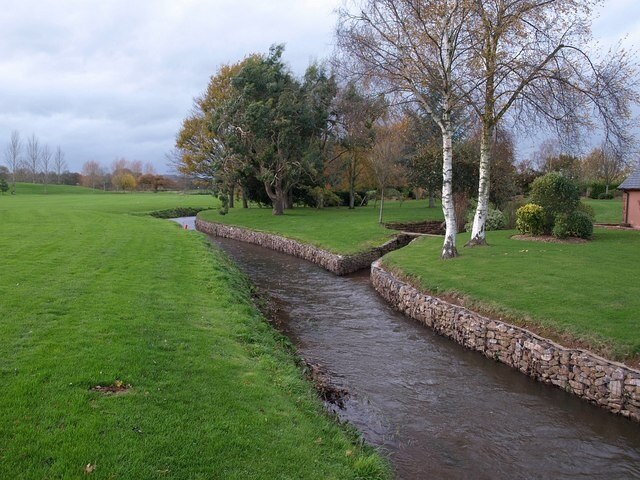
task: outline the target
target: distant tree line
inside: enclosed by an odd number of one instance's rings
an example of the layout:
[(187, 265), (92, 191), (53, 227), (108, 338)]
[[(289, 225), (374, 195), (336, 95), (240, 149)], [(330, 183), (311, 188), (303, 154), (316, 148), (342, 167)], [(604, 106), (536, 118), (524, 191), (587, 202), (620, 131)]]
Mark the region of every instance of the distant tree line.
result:
[(157, 174), (152, 163), (148, 162), (144, 164), (139, 161), (130, 161), (124, 158), (120, 158), (113, 161), (109, 168), (94, 160), (85, 161), (80, 176), (80, 184), (89, 188), (124, 192), (137, 190), (142, 191), (152, 191), (175, 190), (184, 186), (180, 180)]
[(59, 145), (53, 150), (48, 144), (42, 144), (37, 136), (33, 134), (25, 140), (18, 131), (13, 131), (5, 148), (4, 155), (5, 166), (0, 167), (0, 174), (5, 182), (11, 182), (11, 192), (15, 193), (15, 182), (30, 182), (43, 184), (46, 192), (46, 186), (51, 183), (62, 184), (76, 184), (78, 179), (76, 174), (69, 171), (63, 151)]
[[(514, 133), (501, 123), (492, 125), (489, 140), (481, 119), (475, 118), (469, 108), (458, 106), (452, 109), (448, 127), (451, 131), (450, 180), (442, 171), (447, 170), (442, 130), (429, 111), (441, 103), (441, 92), (427, 89), (424, 101), (397, 101), (406, 98), (382, 93), (382, 86), (389, 86), (389, 81), (357, 80), (344, 72), (345, 66), (331, 70), (325, 65), (311, 64), (301, 78), (296, 78), (282, 60), (283, 47), (275, 46), (266, 54), (254, 54), (236, 63), (220, 67), (201, 96), (195, 99), (193, 109), (178, 132), (173, 162), (177, 170), (210, 187), (223, 202), (222, 213), (235, 206), (235, 200), (239, 198), (246, 209), (251, 201), (271, 207), (276, 216), (297, 205), (321, 207), (340, 205), (352, 208), (380, 198), (381, 222), (385, 198), (428, 198), (431, 208), (449, 190), (453, 211), (454, 234), (469, 224), (469, 209), (476, 209), (470, 220), (473, 226), (477, 214), (478, 194), (484, 179), (489, 209), (516, 209), (509, 205), (515, 197), (525, 195), (534, 179), (551, 171), (558, 171), (584, 183), (584, 193), (594, 190), (591, 184), (603, 182), (609, 185), (622, 177), (628, 169), (624, 151), (607, 141), (584, 157), (566, 154), (567, 142), (552, 140), (545, 142), (533, 158), (516, 164)], [(490, 155), (491, 168), (481, 164), (487, 141)]]
[(105, 168), (98, 161), (90, 160), (84, 163), (81, 172), (72, 172), (68, 168), (63, 150), (58, 145), (55, 150), (41, 142), (35, 134), (24, 140), (18, 131), (13, 131), (4, 151), (4, 165), (0, 165), (0, 193), (15, 192), (15, 182), (26, 182), (43, 184), (45, 194), (47, 185), (53, 184), (64, 185), (82, 185), (90, 188), (119, 191), (154, 191), (197, 188), (190, 179), (157, 175), (151, 162), (143, 165), (141, 161), (129, 161), (123, 158), (114, 160), (110, 168)]

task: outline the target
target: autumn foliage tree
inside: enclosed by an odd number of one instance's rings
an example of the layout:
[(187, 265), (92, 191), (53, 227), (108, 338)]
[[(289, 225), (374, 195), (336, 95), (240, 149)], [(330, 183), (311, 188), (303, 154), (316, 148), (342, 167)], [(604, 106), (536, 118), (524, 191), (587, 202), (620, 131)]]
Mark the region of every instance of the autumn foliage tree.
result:
[(583, 177), (589, 180), (603, 183), (605, 187), (605, 194), (609, 194), (609, 187), (614, 181), (622, 179), (626, 170), (627, 164), (622, 154), (614, 149), (605, 144), (593, 149), (584, 159), (582, 163), (582, 170)]
[(105, 173), (101, 165), (97, 161), (93, 160), (89, 160), (84, 163), (82, 167), (81, 176), (81, 183), (86, 187), (95, 188), (100, 185), (104, 177)]
[(375, 141), (375, 122), (384, 114), (386, 106), (383, 98), (367, 95), (353, 82), (348, 82), (340, 91), (336, 97), (335, 106), (334, 153), (336, 158), (341, 158), (346, 171), (349, 193), (349, 208), (353, 209), (355, 205), (355, 197), (356, 183), (363, 170), (366, 160)]
[(395, 121), (379, 122), (376, 128), (375, 141), (368, 156), (367, 162), (377, 185), (380, 195), (379, 223), (382, 224), (383, 220), (385, 200), (385, 191), (390, 185), (401, 183), (404, 179), (404, 171), (401, 160), (405, 154), (406, 137), (405, 135), (407, 123), (400, 120)]
[[(230, 191), (237, 182), (243, 183), (247, 172), (240, 168), (236, 168), (238, 164), (238, 158), (233, 157), (230, 150), (226, 144), (226, 136), (227, 131), (224, 126), (225, 110), (229, 102), (233, 101), (235, 94), (231, 81), (239, 72), (250, 57), (242, 61), (234, 64), (220, 66), (216, 74), (211, 77), (206, 90), (201, 96), (195, 99), (191, 113), (184, 121), (176, 139), (176, 146), (179, 155), (178, 168), (180, 172), (197, 178), (222, 191)], [(233, 191), (229, 197), (233, 198)]]

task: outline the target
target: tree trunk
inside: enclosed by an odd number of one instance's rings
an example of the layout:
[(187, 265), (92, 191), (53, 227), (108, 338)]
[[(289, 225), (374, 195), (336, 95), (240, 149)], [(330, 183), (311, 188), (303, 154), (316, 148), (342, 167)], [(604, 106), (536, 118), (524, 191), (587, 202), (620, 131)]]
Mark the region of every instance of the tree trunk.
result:
[(288, 209), (293, 209), (294, 203), (293, 192), (291, 188), (286, 194), (285, 197), (285, 208)]
[(433, 191), (430, 190), (428, 194), (428, 208), (434, 208), (435, 206), (435, 197)]
[(272, 200), (273, 204), (272, 213), (274, 215), (283, 215), (284, 211), (284, 198), (280, 195), (276, 195), (276, 198)]
[(245, 187), (243, 187), (242, 190), (242, 208), (244, 209), (248, 208), (248, 205), (247, 192)]
[(448, 259), (456, 257), (458, 254), (456, 247), (456, 240), (457, 230), (452, 188), (452, 162), (453, 158), (452, 143), (452, 128), (449, 120), (445, 119), (443, 131), (443, 177), (442, 200), (442, 205), (446, 228), (445, 237), (441, 254), (441, 259)]
[(351, 161), (349, 167), (349, 209), (355, 209), (355, 192), (356, 170), (356, 158), (355, 154), (352, 154)]
[(272, 186), (268, 181), (264, 183), (266, 192), (272, 202), (272, 215), (281, 215), (284, 213), (285, 201), (285, 197), (284, 192), (282, 188), (281, 181), (276, 181), (276, 184)]
[(278, 180), (274, 186), (275, 194), (275, 200), (273, 206), (273, 212), (272, 210), (273, 215), (282, 215), (286, 207), (287, 201), (287, 196), (282, 186), (282, 181)]
[(471, 247), (482, 245), (486, 245), (486, 221), (488, 213), (490, 185), (491, 144), (493, 129), (490, 125), (483, 124), (481, 136), (480, 155), (479, 180), (478, 200), (472, 228), (471, 238), (465, 246)]
[(229, 205), (228, 203), (229, 208), (234, 208), (234, 204), (235, 188), (235, 184), (232, 184), (229, 189), (229, 194), (228, 192), (229, 200)]
[(385, 201), (384, 194), (384, 188), (382, 188), (381, 191), (381, 204), (379, 214), (379, 224), (383, 224), (383, 220), (384, 204), (384, 199)]

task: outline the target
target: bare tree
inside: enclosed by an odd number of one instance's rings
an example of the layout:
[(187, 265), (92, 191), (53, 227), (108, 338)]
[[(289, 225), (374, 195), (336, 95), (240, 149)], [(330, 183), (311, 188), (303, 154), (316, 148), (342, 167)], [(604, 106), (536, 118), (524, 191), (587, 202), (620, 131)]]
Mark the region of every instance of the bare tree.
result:
[(582, 166), (583, 173), (590, 177), (589, 179), (599, 181), (605, 183), (605, 193), (609, 194), (609, 185), (616, 180), (621, 178), (624, 174), (627, 164), (623, 156), (614, 149), (610, 148), (605, 143), (590, 152), (583, 161)]
[(98, 162), (93, 160), (89, 160), (83, 164), (82, 171), (82, 181), (83, 185), (95, 189), (97, 184), (98, 186), (104, 174), (103, 168), (101, 166)]
[(335, 158), (342, 157), (346, 168), (349, 192), (349, 209), (355, 209), (355, 192), (357, 180), (362, 173), (367, 152), (371, 149), (374, 139), (374, 123), (384, 112), (385, 106), (381, 99), (368, 97), (352, 82), (348, 82), (340, 91), (335, 101), (336, 119), (335, 133), (337, 138), (335, 149), (338, 150)]
[(532, 159), (533, 164), (539, 171), (547, 173), (553, 171), (553, 158), (557, 158), (562, 154), (559, 142), (553, 139), (547, 139), (540, 143), (537, 149), (533, 154)]
[(454, 124), (452, 116), (468, 96), (467, 87), (458, 79), (469, 78), (463, 74), (470, 64), (467, 60), (470, 41), (466, 28), (470, 13), (467, 0), (360, 0), (360, 12), (354, 13), (345, 8), (341, 10), (337, 34), (338, 46), (355, 61), (351, 72), (388, 83), (397, 95), (408, 100), (418, 101), (441, 131), (443, 144), (443, 176), (442, 199), (446, 228), (441, 258), (446, 259), (457, 256), (456, 239), (457, 230), (452, 191), (452, 172)]
[(44, 186), (44, 193), (47, 193), (47, 188), (49, 171), (51, 164), (53, 154), (49, 146), (45, 144), (40, 151), (40, 160), (39, 162), (42, 173), (42, 177)]
[(632, 60), (624, 50), (611, 50), (598, 62), (589, 48), (593, 8), (602, 2), (598, 0), (473, 0), (470, 31), (477, 70), (465, 85), (476, 82), (467, 99), (481, 121), (480, 164), (478, 199), (469, 246), (486, 244), (485, 225), (488, 210), (490, 169), (495, 128), (508, 115), (525, 122), (529, 131), (534, 127), (552, 127), (567, 141), (575, 141), (580, 129), (595, 127), (590, 114), (594, 113), (603, 126), (607, 140), (621, 148), (629, 142), (630, 103), (637, 102), (638, 97), (634, 89), (637, 85), (636, 69)]
[(12, 194), (15, 194), (16, 186), (16, 172), (20, 166), (21, 163), (22, 143), (19, 132), (14, 130), (11, 134), (10, 139), (5, 151), (5, 159), (9, 168), (10, 168), (12, 176)]
[(32, 183), (36, 184), (40, 161), (41, 149), (39, 141), (35, 134), (33, 134), (27, 139), (25, 165), (31, 177)]
[(154, 165), (150, 162), (146, 162), (144, 165), (144, 168), (143, 173), (146, 174), (155, 175), (156, 173)]
[(67, 164), (64, 158), (65, 156), (64, 152), (62, 151), (60, 146), (57, 146), (53, 161), (53, 164), (56, 175), (56, 180), (57, 184), (61, 184), (62, 172), (67, 169)]
[(143, 172), (143, 166), (142, 162), (138, 160), (134, 160), (134, 161), (129, 162), (129, 168), (135, 178), (139, 177)]
[(376, 181), (380, 194), (379, 224), (383, 223), (385, 192), (390, 183), (400, 179), (402, 169), (400, 165), (400, 160), (402, 159), (404, 147), (404, 138), (403, 131), (406, 126), (398, 121), (392, 124), (380, 125), (376, 128), (376, 140), (368, 159), (369, 166)]

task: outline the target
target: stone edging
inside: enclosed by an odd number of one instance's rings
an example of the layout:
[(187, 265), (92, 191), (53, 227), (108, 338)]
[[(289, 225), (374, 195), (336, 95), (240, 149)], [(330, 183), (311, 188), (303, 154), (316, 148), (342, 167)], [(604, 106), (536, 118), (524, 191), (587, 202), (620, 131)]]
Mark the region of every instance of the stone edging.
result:
[(244, 228), (206, 221), (196, 218), (195, 225), (197, 230), (211, 235), (233, 239), (254, 244), (304, 259), (317, 264), (336, 275), (344, 275), (370, 267), (372, 262), (387, 253), (407, 245), (414, 237), (407, 235), (400, 235), (380, 246), (358, 254), (343, 256), (294, 240), (277, 235), (259, 232)]
[(484, 317), (472, 311), (421, 292), (411, 285), (400, 280), (382, 267), (380, 261), (375, 261), (371, 267), (371, 281), (377, 292), (396, 309), (467, 348), (481, 352), (486, 356), (502, 362), (544, 383), (552, 384), (613, 412), (640, 422), (640, 371), (632, 369), (622, 364), (610, 361), (584, 350), (566, 348), (522, 328)]

